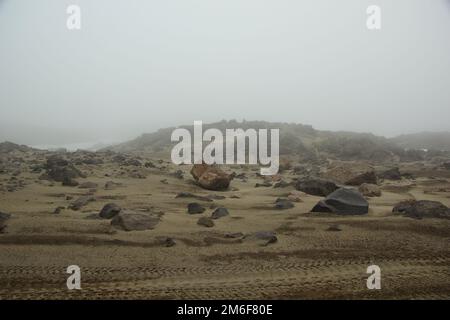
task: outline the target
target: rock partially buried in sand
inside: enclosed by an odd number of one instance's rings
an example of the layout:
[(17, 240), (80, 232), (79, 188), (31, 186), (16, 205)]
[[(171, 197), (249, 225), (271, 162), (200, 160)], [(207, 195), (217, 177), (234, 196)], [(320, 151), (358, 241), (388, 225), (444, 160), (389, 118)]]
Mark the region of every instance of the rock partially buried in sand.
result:
[(289, 209), (294, 207), (294, 205), (291, 201), (286, 199), (279, 198), (275, 201), (275, 205), (274, 208), (278, 210), (282, 210)]
[(350, 179), (345, 182), (346, 185), (354, 186), (358, 186), (364, 184), (364, 183), (373, 184), (377, 184), (377, 178), (375, 173), (376, 172), (372, 170), (360, 174)]
[(119, 214), (122, 209), (117, 204), (111, 203), (107, 203), (102, 209), (99, 214), (100, 217), (106, 219), (110, 219)]
[(213, 227), (214, 225), (214, 223), (212, 219), (207, 217), (201, 217), (197, 222), (197, 224), (202, 226), (209, 227)]
[(412, 200), (410, 201), (405, 201), (401, 202), (394, 207), (393, 210), (394, 213), (403, 213), (405, 216), (418, 219), (427, 218), (435, 218), (450, 219), (450, 208), (441, 203), (436, 201), (422, 200), (418, 201)]
[(180, 192), (174, 197), (177, 198), (193, 198), (199, 200), (208, 202), (212, 202), (213, 200), (211, 198), (202, 196), (195, 195), (191, 193), (187, 192)]
[(149, 230), (154, 229), (156, 225), (160, 222), (160, 218), (156, 216), (151, 215), (142, 213), (138, 213), (130, 210), (123, 210), (111, 220), (111, 225), (117, 228), (121, 229), (125, 231), (136, 231)]
[(398, 167), (395, 167), (382, 172), (378, 174), (378, 177), (382, 179), (395, 180), (400, 180), (402, 179), (400, 171)]
[(91, 182), (83, 182), (85, 183), (81, 183), (78, 187), (78, 188), (83, 189), (88, 189), (97, 188), (98, 186), (98, 184)]
[(95, 198), (92, 196), (81, 196), (70, 205), (69, 208), (76, 211), (82, 208), (82, 207), (86, 205), (90, 202), (95, 201)]
[(0, 212), (0, 232), (2, 232), (6, 227), (6, 222), (9, 218), (10, 220), (11, 215), (7, 213)]
[(64, 211), (65, 207), (60, 206), (56, 208), (55, 209), (53, 213), (56, 214), (60, 214), (63, 209)]
[(339, 188), (334, 182), (322, 179), (309, 179), (307, 180), (300, 180), (295, 184), (295, 188), (300, 191), (304, 192), (311, 195), (320, 196), (327, 196)]
[(204, 164), (195, 164), (191, 170), (192, 175), (198, 184), (200, 186), (205, 189), (210, 190), (216, 190), (214, 191), (224, 190), (228, 189), (231, 181), (231, 176), (227, 174), (218, 168), (217, 167)]
[(380, 197), (382, 193), (380, 188), (377, 185), (365, 183), (358, 187), (359, 192), (363, 194), (364, 196), (369, 197)]
[(222, 217), (228, 216), (229, 214), (228, 210), (227, 209), (223, 207), (219, 207), (212, 213), (211, 218), (214, 219), (218, 219)]
[(273, 243), (277, 242), (278, 240), (276, 235), (275, 232), (269, 231), (260, 231), (244, 236), (245, 241), (246, 240), (257, 241), (262, 242), (261, 245), (266, 246)]
[(67, 177), (64, 177), (62, 182), (62, 186), (69, 186), (74, 187), (79, 185), (79, 184), (76, 180), (66, 176)]
[(331, 225), (326, 229), (326, 231), (337, 232), (342, 231), (342, 230), (339, 225), (335, 224)]
[(197, 203), (189, 203), (187, 209), (189, 214), (199, 214), (203, 213), (206, 209), (204, 207)]
[(368, 213), (368, 208), (369, 204), (359, 192), (354, 190), (344, 188), (340, 188), (326, 197), (325, 199), (320, 201), (310, 212), (326, 212), (333, 213), (341, 215), (362, 215)]

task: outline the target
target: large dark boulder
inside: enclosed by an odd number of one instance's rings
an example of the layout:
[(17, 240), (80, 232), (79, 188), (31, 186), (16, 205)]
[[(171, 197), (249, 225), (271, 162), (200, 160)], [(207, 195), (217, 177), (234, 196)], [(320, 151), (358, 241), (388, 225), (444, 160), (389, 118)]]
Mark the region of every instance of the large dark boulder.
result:
[(337, 214), (342, 215), (360, 215), (368, 213), (368, 203), (364, 197), (357, 191), (351, 189), (341, 188), (330, 194), (323, 200), (319, 201), (317, 205), (310, 212), (328, 212)]
[(99, 214), (100, 217), (106, 219), (110, 219), (114, 217), (119, 214), (122, 209), (121, 208), (121, 207), (116, 204), (112, 203), (107, 203), (102, 209)]
[(300, 191), (304, 192), (311, 195), (320, 196), (326, 197), (333, 192), (339, 188), (334, 182), (327, 180), (317, 178), (317, 179), (300, 180), (295, 184), (295, 188)]
[(414, 200), (410, 201), (404, 201), (394, 206), (393, 211), (395, 213), (403, 213), (405, 216), (418, 219), (427, 218), (437, 218), (450, 219), (450, 208), (441, 203), (436, 201), (423, 200), (417, 201)]
[(45, 167), (47, 171), (43, 178), (59, 182), (66, 182), (76, 178), (84, 178), (85, 176), (83, 173), (66, 160), (58, 156), (50, 156), (47, 160)]

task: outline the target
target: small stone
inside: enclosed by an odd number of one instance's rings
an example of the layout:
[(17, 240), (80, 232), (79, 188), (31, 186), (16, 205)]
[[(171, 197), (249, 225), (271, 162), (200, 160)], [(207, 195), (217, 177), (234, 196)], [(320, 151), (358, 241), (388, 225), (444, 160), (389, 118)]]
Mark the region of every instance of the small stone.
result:
[(201, 225), (207, 227), (213, 227), (214, 225), (214, 223), (212, 219), (207, 217), (201, 217), (197, 222), (198, 225)]
[(197, 203), (189, 203), (187, 209), (188, 207), (188, 213), (191, 214), (199, 214), (203, 213), (206, 209), (204, 207)]
[(228, 216), (229, 214), (228, 210), (227, 209), (223, 207), (219, 207), (212, 213), (211, 218), (214, 219), (218, 219), (222, 217)]

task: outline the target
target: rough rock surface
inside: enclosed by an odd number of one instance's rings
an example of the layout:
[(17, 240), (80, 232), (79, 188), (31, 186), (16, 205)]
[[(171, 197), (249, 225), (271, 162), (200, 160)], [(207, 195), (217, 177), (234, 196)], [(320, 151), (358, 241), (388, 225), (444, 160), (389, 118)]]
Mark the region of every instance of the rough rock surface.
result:
[(219, 207), (212, 213), (211, 218), (214, 219), (218, 219), (222, 217), (228, 216), (229, 214), (228, 210), (227, 209), (223, 207)]
[(197, 224), (202, 226), (209, 227), (213, 227), (214, 225), (214, 223), (212, 219), (208, 217), (202, 217), (198, 219)]
[(322, 179), (308, 179), (306, 180), (300, 180), (295, 184), (295, 188), (300, 191), (304, 192), (311, 195), (320, 196), (327, 196), (339, 188), (334, 182)]
[(156, 225), (160, 222), (160, 218), (157, 216), (142, 213), (138, 213), (133, 211), (127, 210), (123, 210), (111, 220), (111, 225), (117, 228), (127, 231), (138, 231), (154, 229)]
[(426, 218), (437, 218), (450, 219), (450, 208), (449, 208), (440, 202), (435, 201), (423, 200), (417, 201), (413, 200), (411, 201), (405, 201), (398, 204), (393, 208), (393, 212), (403, 213), (406, 216), (419, 219)]
[(119, 214), (122, 209), (117, 204), (111, 203), (107, 203), (102, 209), (99, 214), (100, 217), (106, 219), (110, 219)]
[(326, 197), (325, 199), (320, 201), (310, 212), (328, 212), (337, 214), (342, 215), (360, 215), (368, 213), (368, 203), (361, 194), (357, 191), (351, 189), (341, 188)]
[(197, 164), (192, 167), (191, 173), (194, 178), (198, 184), (200, 186), (205, 189), (212, 190), (225, 190), (229, 187), (232, 177), (216, 167), (203, 164)]
[(365, 184), (360, 185), (358, 189), (361, 194), (368, 197), (379, 197), (382, 195), (382, 191), (381, 190), (377, 185), (373, 184), (363, 183)]

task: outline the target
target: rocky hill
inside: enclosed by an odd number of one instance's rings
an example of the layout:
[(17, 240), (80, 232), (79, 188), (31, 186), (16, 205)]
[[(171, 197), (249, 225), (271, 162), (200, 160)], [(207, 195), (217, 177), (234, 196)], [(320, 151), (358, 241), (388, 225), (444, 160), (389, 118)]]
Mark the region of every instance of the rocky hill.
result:
[[(280, 129), (280, 155), (297, 155), (311, 159), (315, 159), (321, 156), (347, 160), (356, 159), (379, 161), (385, 161), (408, 157), (404, 150), (386, 138), (367, 133), (338, 132), (324, 131), (317, 130), (308, 125), (288, 123), (281, 123), (261, 121), (247, 121), (239, 122), (233, 120), (207, 124), (203, 124), (204, 131), (210, 128), (217, 128), (224, 134), (226, 129), (234, 129), (241, 128), (245, 130), (250, 128), (257, 129)], [(171, 133), (176, 128), (163, 128), (154, 133), (145, 134), (133, 140), (106, 149), (121, 152), (146, 151), (155, 152), (169, 150), (175, 143), (170, 141)], [(180, 126), (180, 128), (187, 128), (192, 134), (193, 130), (193, 125), (188, 126)]]
[(423, 149), (445, 151), (450, 151), (450, 132), (423, 132), (421, 133), (411, 134), (405, 135), (401, 135), (397, 137), (391, 139), (392, 142), (403, 148), (408, 149)]

